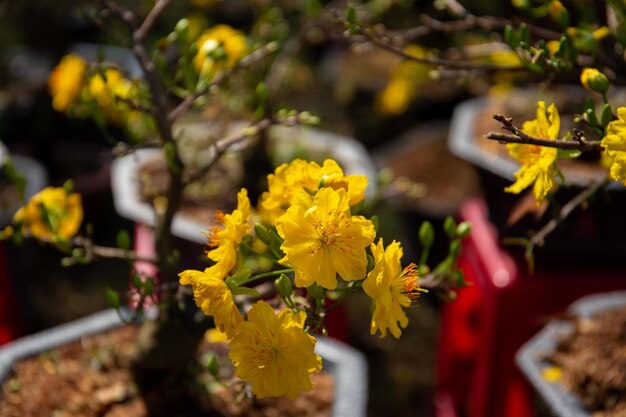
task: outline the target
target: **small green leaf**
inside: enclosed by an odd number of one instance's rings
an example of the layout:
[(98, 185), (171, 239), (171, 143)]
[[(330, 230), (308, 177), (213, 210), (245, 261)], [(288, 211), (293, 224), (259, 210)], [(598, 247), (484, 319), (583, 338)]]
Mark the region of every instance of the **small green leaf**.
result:
[(378, 231), (380, 222), (379, 219), (380, 218), (376, 215), (373, 215), (370, 219), (374, 226), (374, 228), (377, 232)]
[(225, 279), (225, 281), (231, 290), (242, 285), (250, 278), (252, 272), (249, 268), (244, 268), (235, 274)]
[(321, 299), (324, 295), (324, 289), (316, 284), (315, 283), (306, 288), (309, 295), (316, 299)]
[(64, 182), (63, 187), (66, 193), (68, 194), (72, 194), (74, 190), (74, 183), (72, 179), (69, 179)]
[(432, 225), (429, 221), (424, 221), (421, 225), (419, 231), (419, 238), (421, 243), (424, 248), (431, 248), (434, 242), (435, 234), (434, 229)]
[(256, 223), (254, 227), (256, 237), (260, 239), (264, 244), (270, 245), (271, 243), (271, 238), (269, 233), (266, 227), (259, 223)]
[(204, 357), (204, 363), (206, 368), (213, 377), (217, 377), (219, 372), (219, 366), (216, 355), (213, 353), (207, 353)]
[(462, 239), (466, 237), (470, 234), (471, 230), (471, 225), (467, 222), (462, 222), (457, 226), (456, 231), (456, 235), (457, 237)]
[(129, 233), (125, 230), (120, 230), (117, 235), (116, 239), (116, 243), (119, 248), (127, 250), (130, 249), (130, 237)]
[(142, 289), (144, 286), (144, 282), (141, 277), (137, 274), (133, 274), (131, 279), (132, 283), (132, 286), (137, 289)]
[(373, 257), (372, 256), (368, 254), (367, 257), (367, 267), (366, 271), (369, 272), (373, 269), (375, 265), (375, 261)]
[(235, 295), (246, 295), (256, 297), (260, 297), (260, 293), (256, 290), (252, 288), (246, 287), (237, 287), (233, 289), (231, 289), (232, 294)]
[(119, 308), (121, 305), (121, 301), (118, 293), (112, 289), (111, 288), (107, 288), (105, 293), (105, 297), (109, 305), (113, 308)]
[(613, 119), (613, 112), (610, 104), (609, 103), (605, 103), (602, 110), (601, 117), (602, 125), (605, 129), (608, 125)]
[(525, 23), (521, 23), (518, 29), (518, 33), (517, 33), (519, 41), (527, 43), (529, 43), (530, 39), (529, 31), (528, 27)]
[(576, 149), (569, 150), (563, 149), (558, 149), (557, 152), (557, 158), (560, 159), (567, 159), (576, 158), (580, 156), (581, 155), (581, 151)]
[(152, 295), (154, 291), (154, 281), (151, 279), (146, 279), (144, 283), (144, 294), (147, 295)]
[(516, 34), (513, 29), (514, 28), (510, 25), (506, 25), (504, 29), (503, 36), (504, 41), (513, 49), (515, 49), (517, 45), (518, 41)]
[(456, 222), (453, 217), (449, 216), (445, 218), (443, 226), (445, 232), (448, 236), (449, 238), (453, 238), (455, 234), (457, 225)]

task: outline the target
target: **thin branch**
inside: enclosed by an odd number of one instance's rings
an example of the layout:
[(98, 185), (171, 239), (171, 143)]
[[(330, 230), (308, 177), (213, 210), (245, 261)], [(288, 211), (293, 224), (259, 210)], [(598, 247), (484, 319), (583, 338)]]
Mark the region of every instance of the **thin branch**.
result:
[[(510, 20), (491, 16), (475, 16), (470, 14), (459, 20), (442, 22), (424, 14), (419, 17), (423, 25), (415, 28), (404, 31), (404, 40), (410, 40), (417, 36), (422, 36), (429, 32), (422, 33), (416, 28), (425, 27), (434, 31), (449, 33), (458, 33), (477, 28), (493, 31), (494, 29), (503, 30), (507, 25), (514, 26), (516, 23)], [(530, 33), (544, 39), (553, 40), (561, 38), (561, 33), (530, 24), (526, 23)]]
[(495, 140), (506, 143), (528, 144), (567, 150), (594, 151), (603, 149), (600, 141), (590, 141), (586, 140), (580, 131), (575, 129), (574, 136), (575, 140), (554, 140), (534, 137), (524, 132), (513, 124), (513, 120), (502, 115), (494, 113), (493, 118), (502, 124), (502, 129), (512, 132), (509, 134), (495, 132), (491, 132), (484, 136), (488, 139)]
[(573, 210), (582, 204), (603, 186), (607, 183), (607, 180), (603, 180), (592, 184), (583, 190), (563, 206), (556, 217), (552, 219), (536, 233), (531, 237), (527, 245), (525, 255), (527, 259), (531, 259), (533, 248), (536, 246), (542, 246), (547, 236), (570, 215)]
[(253, 136), (275, 124), (273, 120), (269, 118), (266, 118), (243, 130), (241, 134), (233, 137), (224, 139), (218, 142), (214, 142), (209, 150), (213, 152), (213, 157), (210, 163), (190, 174), (184, 179), (184, 186), (185, 186), (203, 177), (217, 162), (221, 156), (233, 146)]
[(135, 34), (134, 35), (138, 41), (143, 41), (148, 33), (151, 29), (160, 15), (161, 15), (170, 2), (170, 0), (158, 0), (145, 18), (143, 22), (139, 28), (135, 30)]
[(407, 60), (430, 65), (453, 69), (457, 69), (472, 70), (482, 72), (509, 71), (520, 71), (525, 69), (520, 65), (500, 65), (487, 63), (463, 61), (450, 59), (436, 58), (425, 58), (417, 57), (406, 52), (386, 37), (378, 37), (370, 29), (364, 29), (361, 33), (366, 40), (379, 47), (387, 50)]
[(172, 122), (174, 121), (192, 107), (196, 99), (208, 93), (212, 87), (220, 84), (232, 74), (237, 71), (246, 68), (263, 59), (278, 49), (278, 44), (275, 42), (271, 42), (254, 51), (240, 60), (236, 65), (221, 72), (204, 88), (189, 95), (170, 112), (167, 119)]
[(157, 264), (159, 260), (155, 257), (149, 257), (138, 255), (135, 251), (112, 247), (108, 247), (97, 245), (90, 239), (82, 236), (77, 236), (71, 239), (71, 243), (77, 247), (83, 248), (86, 251), (84, 256), (87, 261), (91, 261), (97, 258), (106, 258), (121, 259), (129, 261), (142, 261)]

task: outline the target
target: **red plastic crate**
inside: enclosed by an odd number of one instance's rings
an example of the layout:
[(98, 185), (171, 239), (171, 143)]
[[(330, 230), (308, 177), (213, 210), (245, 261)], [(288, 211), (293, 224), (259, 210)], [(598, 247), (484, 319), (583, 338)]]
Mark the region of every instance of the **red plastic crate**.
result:
[(535, 275), (527, 274), (525, 265), (519, 265), (506, 250), (499, 246), (496, 230), (488, 221), (486, 205), (482, 200), (472, 200), (462, 206), (459, 217), (472, 223), (472, 234), (465, 240), (459, 263), (471, 285), (459, 292), (458, 300), (444, 306), (439, 340), (435, 405), (438, 417), (534, 417), (532, 392), (515, 365), (514, 356), (519, 347), (540, 329), (550, 317), (560, 313), (572, 302), (586, 294), (626, 288), (626, 277), (623, 271), (603, 267), (599, 265), (581, 265), (573, 258), (570, 264), (549, 265), (539, 264)]
[(0, 345), (5, 344), (23, 335), (22, 324), (17, 311), (17, 307), (15, 303), (15, 295), (11, 281), (3, 246), (0, 242)]

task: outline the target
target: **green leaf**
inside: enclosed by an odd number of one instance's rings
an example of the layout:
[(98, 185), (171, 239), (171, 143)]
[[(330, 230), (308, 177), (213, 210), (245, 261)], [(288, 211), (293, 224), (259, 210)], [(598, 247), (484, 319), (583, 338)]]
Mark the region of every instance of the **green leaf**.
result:
[(529, 31), (528, 27), (525, 23), (521, 23), (518, 29), (518, 37), (519, 41), (527, 43), (529, 43), (530, 39)]
[(240, 270), (240, 271), (233, 275), (228, 277), (225, 281), (229, 288), (233, 289), (240, 286), (246, 282), (251, 275), (252, 271), (248, 268), (244, 268)]
[(125, 230), (120, 230), (117, 235), (116, 240), (117, 247), (127, 250), (130, 249), (130, 237), (129, 233)]
[(466, 222), (462, 222), (457, 226), (456, 231), (456, 236), (461, 239), (465, 238), (469, 235), (471, 231), (471, 227), (470, 223)]
[(373, 257), (372, 256), (368, 254), (367, 257), (367, 267), (366, 271), (369, 272), (373, 269), (375, 265), (375, 261)]
[(204, 357), (204, 363), (206, 368), (212, 376), (217, 377), (219, 372), (219, 366), (216, 355), (213, 353), (207, 353)]
[(109, 305), (113, 308), (119, 308), (121, 305), (121, 301), (118, 293), (112, 289), (111, 288), (107, 288), (105, 293), (105, 297)]
[(260, 297), (260, 293), (256, 290), (252, 288), (246, 287), (237, 287), (233, 289), (231, 289), (232, 294), (235, 295), (246, 295), (256, 297)]
[(609, 103), (605, 103), (602, 109), (601, 117), (602, 125), (605, 129), (606, 129), (608, 125), (613, 119), (613, 112), (610, 104)]
[(434, 229), (432, 225), (429, 221), (424, 221), (421, 225), (419, 231), (419, 238), (421, 243), (424, 248), (428, 248), (432, 247), (434, 240), (435, 236)]
[(264, 244), (270, 245), (271, 243), (271, 238), (269, 233), (266, 227), (259, 223), (256, 223), (254, 227), (256, 237), (260, 239)]
[(133, 274), (131, 279), (132, 283), (132, 286), (137, 289), (142, 289), (144, 286), (144, 282), (139, 275), (135, 273), (136, 274)]
[(557, 152), (557, 158), (560, 159), (567, 159), (576, 158), (581, 155), (581, 151), (576, 149), (570, 150), (562, 149), (558, 149)]
[(144, 294), (147, 295), (152, 295), (154, 291), (154, 282), (153, 280), (149, 278), (150, 279), (146, 279), (144, 283)]
[(448, 237), (452, 239), (453, 238), (456, 231), (457, 224), (453, 217), (449, 216), (447, 217), (446, 217), (444, 221), (443, 228)]
[(377, 232), (379, 228), (379, 222), (380, 224), (379, 218), (377, 215), (373, 215), (370, 219), (374, 226), (374, 228)]
[(503, 36), (504, 41), (514, 50), (517, 46), (518, 41), (517, 36), (513, 29), (514, 28), (510, 25), (506, 25), (504, 29)]

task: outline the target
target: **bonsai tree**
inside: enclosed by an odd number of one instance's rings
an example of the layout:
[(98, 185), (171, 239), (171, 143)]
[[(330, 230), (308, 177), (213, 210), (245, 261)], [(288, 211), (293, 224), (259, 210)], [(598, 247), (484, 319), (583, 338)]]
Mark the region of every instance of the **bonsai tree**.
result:
[[(181, 378), (207, 329), (215, 327), (225, 334), (237, 377), (248, 383), (258, 397), (287, 395), (290, 399), (312, 388), (310, 374), (321, 370), (321, 360), (314, 352), (315, 336), (325, 333), (324, 318), (343, 300), (362, 289), (372, 300), (371, 334), (399, 337), (409, 321), (403, 310), (416, 305), (421, 293), (439, 288), (445, 296), (464, 283), (462, 272), (456, 267), (461, 241), (471, 231), (468, 224), (447, 220), (445, 230), (451, 243), (447, 257), (431, 269), (427, 264), (435, 230), (425, 222), (418, 231), (424, 249), (418, 263), (404, 262), (401, 242), (383, 240), (377, 233), (378, 218), (366, 213), (365, 192), (367, 177), (347, 174), (332, 158), (319, 163), (297, 159), (280, 166), (267, 176), (267, 186), (255, 207), (244, 187), (238, 192), (236, 208), (227, 213), (218, 210), (208, 232), (207, 268), (199, 271), (182, 265), (171, 234), (172, 220), (180, 207), (185, 188), (211, 170), (230, 148), (261, 137), (270, 126), (312, 124), (318, 119), (306, 112), (279, 110), (275, 112), (264, 81), (274, 76), (275, 55), (290, 39), (271, 34), (255, 37), (225, 24), (218, 24), (197, 31), (189, 19), (180, 19), (169, 34), (153, 40), (152, 30), (171, 4), (169, 0), (157, 0), (143, 15), (125, 6), (121, 1), (98, 0), (97, 17), (120, 20), (128, 30), (131, 48), (143, 75), (133, 78), (102, 56), (94, 63), (72, 53), (64, 57), (52, 72), (49, 84), (53, 108), (74, 117), (91, 117), (104, 129), (113, 125), (126, 133), (114, 150), (122, 155), (146, 146), (163, 150), (169, 177), (164, 192), (153, 197), (156, 256), (137, 255), (122, 235), (119, 247), (98, 246), (82, 226), (81, 196), (73, 192), (71, 183), (44, 189), (28, 201), (1, 235), (5, 239), (35, 238), (64, 252), (63, 264), (86, 263), (105, 257), (150, 262), (158, 267), (158, 276), (134, 276), (131, 309), (139, 314), (149, 306), (158, 308), (158, 319), (145, 321), (136, 342), (139, 352), (134, 364), (140, 389), (147, 391), (160, 378)], [(181, 137), (175, 125), (188, 112), (211, 105), (221, 106), (216, 118), (227, 118), (228, 106), (221, 102), (236, 90), (255, 111), (247, 112), (249, 125), (233, 136), (219, 138), (200, 151), (210, 155), (209, 162), (199, 167), (187, 167), (181, 157)], [(106, 295), (113, 307), (121, 307), (125, 295), (111, 290)], [(19, 181), (9, 163), (6, 170)], [(191, 306), (194, 301), (202, 316)]]

